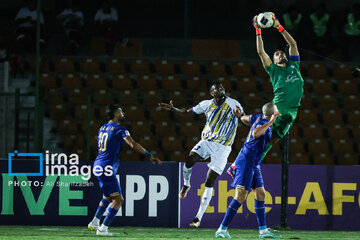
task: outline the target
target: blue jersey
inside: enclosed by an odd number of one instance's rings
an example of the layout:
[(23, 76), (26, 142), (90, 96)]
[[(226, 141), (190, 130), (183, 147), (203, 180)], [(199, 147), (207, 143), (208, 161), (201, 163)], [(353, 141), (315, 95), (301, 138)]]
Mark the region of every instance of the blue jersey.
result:
[(252, 124), (252, 126), (249, 132), (246, 140), (242, 148), (241, 153), (245, 155), (247, 160), (248, 159), (252, 161), (253, 161), (254, 165), (256, 165), (260, 164), (262, 155), (271, 138), (272, 132), (272, 127), (270, 127), (264, 132), (262, 136), (255, 138), (252, 135), (254, 129), (259, 127), (269, 122), (266, 118), (263, 118), (263, 114), (258, 114), (256, 115), (250, 115), (252, 116), (248, 118)]
[(112, 122), (103, 125), (100, 129), (98, 135), (98, 155), (95, 161), (94, 165), (98, 165), (104, 167), (107, 165), (111, 165), (113, 168), (114, 174), (116, 173), (119, 165), (120, 157), (121, 150), (124, 143), (124, 138), (130, 135), (127, 129), (116, 123)]

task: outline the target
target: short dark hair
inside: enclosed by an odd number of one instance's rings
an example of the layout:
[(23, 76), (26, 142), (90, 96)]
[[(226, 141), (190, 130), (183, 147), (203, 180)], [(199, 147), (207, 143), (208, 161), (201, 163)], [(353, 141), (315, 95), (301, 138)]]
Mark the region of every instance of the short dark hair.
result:
[(214, 81), (210, 86), (209, 90), (211, 91), (211, 90), (213, 86), (218, 87), (223, 84), (220, 83), (222, 82), (216, 81)]
[(106, 106), (106, 113), (108, 120), (110, 120), (114, 118), (114, 114), (120, 107), (119, 105), (115, 104), (111, 105)]

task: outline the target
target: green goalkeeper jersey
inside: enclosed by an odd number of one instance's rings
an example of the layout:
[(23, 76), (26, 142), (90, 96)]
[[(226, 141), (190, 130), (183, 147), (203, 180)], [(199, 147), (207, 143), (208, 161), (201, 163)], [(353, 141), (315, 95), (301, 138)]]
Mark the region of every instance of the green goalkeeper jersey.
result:
[(292, 108), (300, 106), (301, 98), (303, 94), (303, 89), (304, 81), (300, 73), (299, 65), (301, 61), (295, 61), (289, 60), (284, 68), (272, 63), (271, 65), (265, 68), (266, 72), (269, 74), (271, 83), (273, 87), (273, 91), (274, 95), (273, 103), (277, 105), (277, 107), (281, 109), (288, 108)]

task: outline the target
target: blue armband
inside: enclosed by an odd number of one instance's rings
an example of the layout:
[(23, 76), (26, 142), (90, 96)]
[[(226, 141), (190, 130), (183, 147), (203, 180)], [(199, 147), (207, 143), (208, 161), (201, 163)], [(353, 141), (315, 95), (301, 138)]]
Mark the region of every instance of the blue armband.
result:
[(150, 152), (146, 151), (145, 152), (144, 154), (145, 156), (150, 158), (152, 155)]
[(298, 54), (297, 56), (289, 55), (289, 59), (293, 61), (300, 61), (300, 57)]

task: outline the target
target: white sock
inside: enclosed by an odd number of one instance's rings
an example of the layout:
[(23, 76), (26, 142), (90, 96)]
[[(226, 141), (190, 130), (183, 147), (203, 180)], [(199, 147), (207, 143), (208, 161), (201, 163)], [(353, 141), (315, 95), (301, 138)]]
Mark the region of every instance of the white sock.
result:
[(99, 225), (100, 223), (100, 219), (99, 219), (95, 217), (94, 217), (92, 221), (95, 225)]
[(192, 172), (192, 168), (187, 168), (184, 163), (183, 167), (183, 171), (184, 185), (186, 186), (190, 186), (190, 179)]
[(212, 197), (213, 189), (212, 187), (205, 187), (204, 193), (203, 193), (199, 209), (197, 214), (196, 217), (197, 218), (198, 218), (200, 222), (210, 202)]
[(108, 226), (105, 226), (103, 223), (99, 228), (100, 231), (107, 231), (108, 230)]

